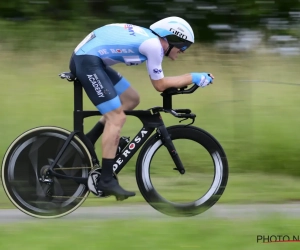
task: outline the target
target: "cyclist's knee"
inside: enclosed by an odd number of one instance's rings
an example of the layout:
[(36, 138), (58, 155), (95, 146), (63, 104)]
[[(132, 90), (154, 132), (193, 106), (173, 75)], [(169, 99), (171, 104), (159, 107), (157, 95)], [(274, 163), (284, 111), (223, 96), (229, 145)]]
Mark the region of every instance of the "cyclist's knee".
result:
[(106, 123), (106, 125), (113, 126), (117, 128), (121, 128), (124, 124), (126, 121), (126, 116), (124, 112), (122, 107), (120, 107), (105, 114), (104, 116)]
[(131, 110), (138, 106), (140, 102), (140, 98), (138, 94), (137, 95), (133, 95), (131, 99), (127, 101), (124, 105), (125, 108)]
[(129, 110), (133, 109), (139, 105), (140, 101), (140, 97), (137, 91), (131, 87), (129, 87), (125, 92), (121, 94), (120, 98), (124, 109), (128, 109)]
[(133, 100), (133, 108), (134, 108), (139, 105), (140, 101), (140, 97), (138, 93), (137, 93)]

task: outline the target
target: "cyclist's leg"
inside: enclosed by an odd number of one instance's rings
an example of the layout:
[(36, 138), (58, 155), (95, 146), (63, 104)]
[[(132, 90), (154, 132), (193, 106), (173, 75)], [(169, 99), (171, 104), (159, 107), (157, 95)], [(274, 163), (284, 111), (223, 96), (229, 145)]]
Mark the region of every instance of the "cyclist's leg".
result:
[[(117, 93), (120, 98), (122, 105), (123, 110), (132, 110), (138, 105), (140, 100), (138, 92), (132, 87), (126, 78), (121, 75), (121, 74), (110, 67), (106, 66), (104, 69), (107, 74), (112, 81), (112, 82)], [(100, 121), (104, 121), (102, 122), (105, 123), (104, 119)]]
[(123, 110), (132, 110), (137, 107), (140, 102), (140, 98), (138, 93), (134, 88), (130, 86), (129, 88), (120, 95), (120, 99), (122, 104)]
[(123, 111), (120, 99), (110, 79), (104, 70), (102, 60), (96, 56), (84, 55), (79, 56), (74, 56), (74, 60), (76, 69), (76, 76), (80, 81), (86, 93), (92, 102), (105, 117), (106, 125), (103, 132), (102, 145), (102, 168), (101, 179), (99, 182), (100, 189), (106, 193), (118, 196), (124, 196), (126, 197), (135, 195), (135, 193), (126, 191), (120, 187), (118, 183), (113, 177), (113, 167), (115, 155), (118, 145), (120, 132), (126, 120), (126, 116)]
[[(104, 128), (104, 123), (102, 122), (97, 122), (95, 126), (86, 134), (87, 137), (92, 143), (94, 145), (103, 132)], [(76, 75), (76, 71), (75, 58), (78, 60), (74, 53), (73, 53), (70, 59), (69, 67), (71, 72), (75, 75)]]
[[(135, 108), (139, 103), (139, 96), (136, 90), (135, 90), (131, 87), (129, 82), (119, 73), (115, 71), (115, 70), (108, 66), (104, 66), (104, 69), (107, 74), (111, 80), (118, 95), (119, 95), (122, 105), (123, 110), (131, 110)], [(105, 123), (105, 118), (103, 115), (101, 118), (95, 125), (86, 135), (91, 141), (94, 145), (103, 132)]]

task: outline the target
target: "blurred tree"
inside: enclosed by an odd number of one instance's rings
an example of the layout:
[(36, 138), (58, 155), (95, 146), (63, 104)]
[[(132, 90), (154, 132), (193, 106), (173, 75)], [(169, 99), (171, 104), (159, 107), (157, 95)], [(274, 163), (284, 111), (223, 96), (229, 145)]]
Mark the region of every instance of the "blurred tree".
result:
[[(215, 25), (226, 24), (229, 29), (235, 29), (239, 27), (255, 28), (260, 27), (266, 18), (284, 18), (286, 21), (291, 19), (291, 11), (300, 11), (300, 1), (296, 0), (275, 0), (271, 1), (241, 0), (142, 0), (134, 0), (130, 1), (120, 0), (76, 0), (72, 1), (68, 0), (11, 0), (0, 2), (0, 18), (13, 19), (20, 18), (24, 19), (33, 18), (48, 19), (56, 21), (76, 21), (84, 23), (92, 23), (93, 28), (104, 19), (109, 19), (118, 22), (128, 22), (148, 27), (154, 21), (172, 15), (179, 16), (185, 18), (192, 24), (195, 29), (195, 33), (197, 38), (203, 41), (217, 39), (217, 31), (210, 25)], [(226, 32), (223, 27), (222, 35)]]
[(5, 18), (14, 18), (18, 17), (21, 18), (25, 16), (25, 14), (23, 11), (23, 1), (21, 0), (12, 0), (8, 1), (0, 1), (0, 17)]

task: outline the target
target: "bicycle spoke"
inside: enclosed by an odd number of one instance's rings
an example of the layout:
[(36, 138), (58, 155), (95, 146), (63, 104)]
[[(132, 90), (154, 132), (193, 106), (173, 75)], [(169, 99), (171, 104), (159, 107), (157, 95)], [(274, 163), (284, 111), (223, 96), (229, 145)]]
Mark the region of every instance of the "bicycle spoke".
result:
[(31, 146), (29, 153), (29, 155), (28, 155), (32, 165), (34, 172), (36, 176), (37, 179), (39, 174), (38, 171), (37, 167), (38, 165), (38, 157), (39, 153), (38, 151), (41, 145), (46, 142), (47, 138), (41, 138), (39, 139), (34, 141), (34, 142)]
[[(39, 127), (27, 132), (17, 138), (12, 145), (3, 164), (3, 184), (8, 195), (9, 199), (13, 201), (14, 205), (22, 211), (32, 216), (45, 218), (49, 217), (53, 218), (63, 216), (79, 207), (89, 194), (88, 189), (85, 185), (78, 183), (72, 179), (58, 178), (47, 174), (47, 167), (51, 166), (59, 151), (64, 144), (70, 132), (56, 127)], [(92, 165), (90, 154), (84, 144), (78, 139), (73, 138), (70, 143), (53, 169), (59, 173), (70, 177), (87, 178)]]
[[(87, 197), (81, 196), (60, 196), (54, 195), (50, 197), (56, 198), (60, 198), (71, 199), (69, 198), (83, 199)], [(96, 196), (95, 199), (98, 199)]]
[(64, 170), (79, 169), (91, 169), (91, 167), (60, 167), (58, 168), (53, 168), (53, 170)]
[(39, 181), (39, 176), (38, 163), (39, 149), (47, 140), (47, 138), (40, 138), (36, 140), (33, 143), (30, 148), (29, 155), (28, 155), (31, 162), (32, 167), (34, 171), (36, 179), (36, 193), (38, 197), (46, 196), (45, 195), (45, 193), (41, 184)]

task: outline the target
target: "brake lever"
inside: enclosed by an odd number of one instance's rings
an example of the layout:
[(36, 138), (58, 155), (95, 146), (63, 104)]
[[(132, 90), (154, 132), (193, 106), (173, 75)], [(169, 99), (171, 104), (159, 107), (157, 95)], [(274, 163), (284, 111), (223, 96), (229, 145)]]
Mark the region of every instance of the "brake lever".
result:
[(190, 118), (185, 118), (181, 120), (178, 122), (180, 123), (184, 121), (189, 119)]
[(192, 119), (192, 122), (186, 125), (187, 126), (192, 125), (195, 121), (195, 117), (191, 117), (193, 118), (190, 117), (189, 118), (185, 118), (179, 121), (179, 123), (180, 123), (186, 120), (191, 119)]

